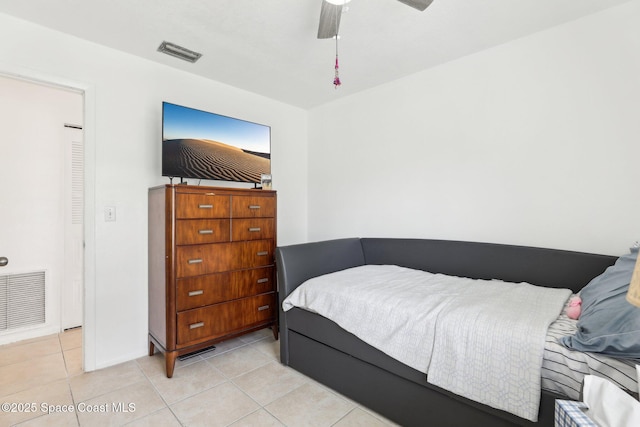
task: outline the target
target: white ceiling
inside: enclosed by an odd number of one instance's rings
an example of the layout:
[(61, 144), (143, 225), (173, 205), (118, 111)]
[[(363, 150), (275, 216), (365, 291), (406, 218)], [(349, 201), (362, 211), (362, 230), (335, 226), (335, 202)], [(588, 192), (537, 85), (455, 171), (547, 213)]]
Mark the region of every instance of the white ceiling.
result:
[[(321, 0), (0, 0), (0, 12), (30, 21), (85, 39), (294, 105), (304, 108), (310, 108), (475, 52), (624, 3), (630, 0), (436, 0), (423, 13), (394, 0), (353, 0), (342, 19), (340, 31), (340, 75), (343, 85), (336, 90), (333, 85), (335, 52), (335, 41), (316, 39)], [(158, 45), (165, 40), (204, 54), (197, 63), (191, 64), (157, 52)]]

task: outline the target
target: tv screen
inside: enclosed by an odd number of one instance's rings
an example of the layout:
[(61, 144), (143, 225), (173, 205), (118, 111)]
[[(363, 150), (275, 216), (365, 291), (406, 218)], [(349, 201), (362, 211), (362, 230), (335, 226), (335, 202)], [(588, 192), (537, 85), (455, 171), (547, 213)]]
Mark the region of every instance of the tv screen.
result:
[(270, 127), (264, 125), (190, 108), (163, 101), (162, 142), (162, 175), (172, 178), (188, 178), (255, 183), (260, 183), (262, 174), (270, 174)]

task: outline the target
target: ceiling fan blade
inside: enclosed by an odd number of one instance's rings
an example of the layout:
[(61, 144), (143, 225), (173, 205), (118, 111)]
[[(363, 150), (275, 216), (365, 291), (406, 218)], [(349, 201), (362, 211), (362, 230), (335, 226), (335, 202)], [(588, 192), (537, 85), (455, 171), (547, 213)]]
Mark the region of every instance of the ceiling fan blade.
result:
[(434, 1), (432, 0), (397, 0), (418, 10), (423, 11)]
[(319, 25), (317, 39), (324, 39), (333, 38), (337, 33), (340, 23), (342, 12), (342, 5), (335, 5), (323, 0), (321, 9)]

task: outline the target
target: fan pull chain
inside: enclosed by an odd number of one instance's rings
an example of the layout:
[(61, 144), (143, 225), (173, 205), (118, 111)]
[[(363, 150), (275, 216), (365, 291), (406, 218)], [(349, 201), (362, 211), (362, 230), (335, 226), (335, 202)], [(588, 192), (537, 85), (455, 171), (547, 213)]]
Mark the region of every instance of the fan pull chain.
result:
[(338, 42), (339, 38), (338, 31), (338, 22), (337, 13), (336, 15), (336, 32), (335, 36), (336, 46), (336, 51), (335, 68), (334, 66), (335, 71), (333, 83), (334, 84), (334, 88), (337, 89), (341, 84), (340, 78), (339, 75), (339, 70), (338, 49)]

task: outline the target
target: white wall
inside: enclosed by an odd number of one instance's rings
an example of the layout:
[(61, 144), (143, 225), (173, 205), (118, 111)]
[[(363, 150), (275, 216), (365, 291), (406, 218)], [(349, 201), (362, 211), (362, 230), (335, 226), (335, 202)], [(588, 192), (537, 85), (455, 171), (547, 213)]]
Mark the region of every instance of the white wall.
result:
[[(142, 356), (147, 353), (147, 188), (169, 182), (161, 176), (160, 161), (161, 123), (161, 104), (162, 100), (270, 125), (272, 129), (272, 169), (274, 190), (278, 190), (278, 244), (288, 244), (306, 240), (306, 159), (307, 113), (303, 110), (190, 74), (163, 66), (0, 14), (0, 37), (11, 42), (0, 44), (0, 73), (18, 74), (85, 89), (85, 126), (87, 175), (86, 180), (86, 217), (85, 350), (85, 369), (91, 370)], [(104, 206), (116, 206), (117, 222), (104, 222)]]
[(314, 109), (310, 112), (309, 173), (309, 240), (353, 236), (385, 236), (435, 238), (519, 244), (621, 255), (635, 240), (640, 239), (638, 173), (640, 122), (640, 1), (635, 1), (408, 77)]

